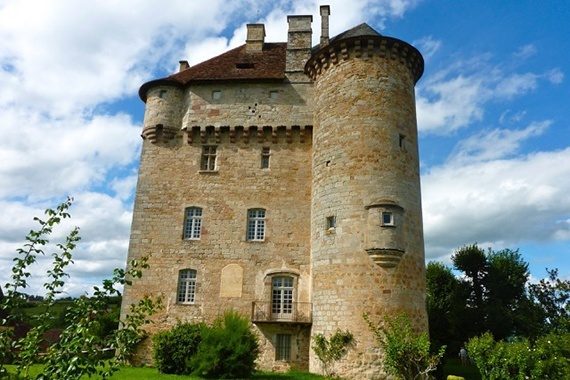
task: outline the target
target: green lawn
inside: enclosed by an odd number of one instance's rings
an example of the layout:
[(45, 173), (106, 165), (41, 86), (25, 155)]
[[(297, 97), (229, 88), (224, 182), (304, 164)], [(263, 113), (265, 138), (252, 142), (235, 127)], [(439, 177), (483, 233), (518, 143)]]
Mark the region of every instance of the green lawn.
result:
[[(196, 380), (200, 378), (189, 376), (184, 376), (160, 374), (155, 368), (146, 368), (122, 367), (119, 371), (112, 376), (111, 379), (118, 380), (160, 380), (175, 379), (179, 380), (192, 379)], [(325, 377), (305, 372), (292, 371), (287, 373), (257, 372), (251, 379), (262, 379), (293, 380), (319, 380), (326, 379)], [(42, 367), (38, 365), (32, 367), (30, 374), (33, 376), (39, 374)], [(11, 373), (15, 373), (15, 367), (10, 365), (6, 366)]]
[(444, 365), (444, 375), (443, 379), (447, 379), (447, 375), (452, 375), (461, 376), (468, 380), (480, 380), (481, 377), (476, 367), (472, 365), (463, 366), (459, 359), (447, 359)]

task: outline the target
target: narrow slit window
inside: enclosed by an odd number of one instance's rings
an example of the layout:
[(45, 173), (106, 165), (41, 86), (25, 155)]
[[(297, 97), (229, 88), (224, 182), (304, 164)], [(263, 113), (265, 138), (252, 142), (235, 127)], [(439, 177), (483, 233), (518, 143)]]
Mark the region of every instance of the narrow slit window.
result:
[(264, 147), (262, 148), (261, 159), (261, 168), (264, 169), (268, 169), (270, 164), (270, 161), (271, 151), (269, 147)]
[(203, 171), (215, 171), (216, 167), (217, 146), (203, 146), (202, 149), (201, 162), (200, 169)]
[(401, 134), (399, 134), (399, 147), (403, 150), (405, 150), (405, 135)]
[(336, 227), (336, 216), (328, 216), (326, 219), (326, 229), (328, 230), (335, 229)]

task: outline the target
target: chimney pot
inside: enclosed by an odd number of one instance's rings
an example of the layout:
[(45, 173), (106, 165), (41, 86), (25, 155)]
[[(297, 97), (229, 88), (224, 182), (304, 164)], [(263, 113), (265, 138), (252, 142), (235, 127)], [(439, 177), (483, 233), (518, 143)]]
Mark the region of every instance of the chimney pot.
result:
[(180, 60), (179, 63), (179, 72), (183, 71), (189, 68), (190, 68), (189, 62), (186, 60)]
[(321, 23), (321, 27), (320, 48), (321, 48), (329, 44), (329, 24), (330, 6), (328, 5), (327, 5), (320, 6)]

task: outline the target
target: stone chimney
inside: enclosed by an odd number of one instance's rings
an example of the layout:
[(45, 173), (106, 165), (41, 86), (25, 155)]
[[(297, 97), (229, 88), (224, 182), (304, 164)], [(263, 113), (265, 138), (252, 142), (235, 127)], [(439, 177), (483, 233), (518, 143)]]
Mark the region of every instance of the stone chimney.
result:
[(247, 24), (246, 52), (262, 52), (264, 43), (265, 33), (265, 29), (264, 24)]
[(311, 55), (312, 33), (311, 24), (313, 20), (312, 15), (296, 15), (287, 17), (289, 27), (288, 32), (288, 37), (286, 55), (286, 73), (291, 82), (300, 81), (308, 81), (304, 73), (304, 66)]
[(189, 62), (186, 60), (180, 60), (179, 63), (179, 72), (181, 72), (189, 68), (190, 68)]
[(321, 24), (321, 28), (320, 47), (321, 48), (329, 44), (329, 24), (330, 6), (328, 5), (322, 5), (324, 6), (320, 6)]

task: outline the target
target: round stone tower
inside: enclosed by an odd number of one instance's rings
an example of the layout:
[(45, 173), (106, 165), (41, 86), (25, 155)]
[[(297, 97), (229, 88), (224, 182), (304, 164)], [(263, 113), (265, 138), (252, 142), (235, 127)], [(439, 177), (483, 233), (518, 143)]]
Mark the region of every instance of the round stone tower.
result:
[[(357, 343), (336, 369), (339, 374), (352, 378), (385, 378), (378, 361), (381, 354), (362, 315), (368, 312), (372, 321), (379, 322), (387, 315), (406, 313), (419, 330), (428, 329), (425, 305), (425, 268), (414, 86), (423, 73), (423, 58), (415, 48), (402, 41), (381, 35), (363, 23), (323, 44), (306, 64), (305, 71), (315, 83), (315, 97), (314, 105), (311, 256), (313, 317), (312, 334), (324, 333), (327, 337), (338, 328), (351, 330)], [(319, 364), (311, 351), (310, 365), (311, 371), (320, 371)]]
[(139, 91), (141, 97), (146, 103), (145, 109), (144, 122), (142, 133), (142, 137), (153, 143), (171, 140), (180, 130), (182, 126), (182, 104), (184, 95), (184, 91), (181, 87), (175, 83), (171, 83), (166, 80), (156, 80), (144, 84)]

